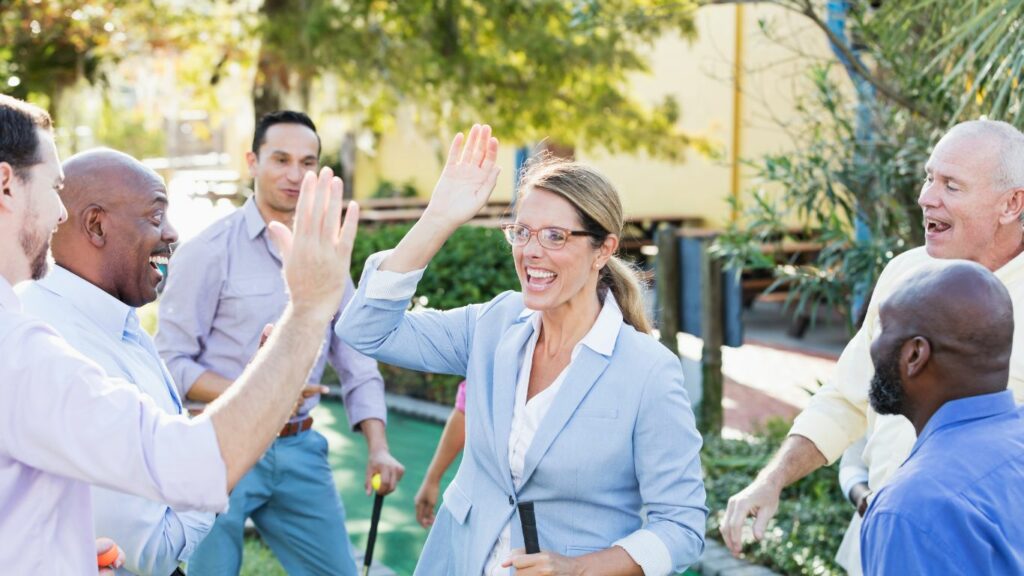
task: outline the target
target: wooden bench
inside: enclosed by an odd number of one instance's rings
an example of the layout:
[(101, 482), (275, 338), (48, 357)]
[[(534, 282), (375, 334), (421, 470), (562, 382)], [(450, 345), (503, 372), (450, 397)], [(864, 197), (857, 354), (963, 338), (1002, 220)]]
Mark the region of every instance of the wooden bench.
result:
[[(774, 270), (756, 270), (746, 269), (741, 276), (743, 305), (748, 308), (756, 301), (785, 303), (790, 296), (788, 288), (785, 284), (777, 285)], [(773, 254), (780, 260), (795, 266), (812, 263), (824, 246), (822, 242), (805, 238), (799, 238), (799, 233), (793, 232), (799, 239), (784, 239), (778, 242), (768, 242), (760, 244), (759, 249), (763, 254)], [(787, 334), (792, 337), (801, 339), (810, 325), (810, 316), (805, 312), (792, 317)], [(776, 286), (771, 292), (765, 292), (774, 285)]]
[[(395, 198), (391, 199), (372, 199), (360, 200), (360, 221), (371, 226), (415, 222), (422, 216), (427, 204), (427, 199), (417, 198)], [(511, 218), (511, 209), (507, 201), (490, 201), (477, 214), (471, 224), (479, 226), (497, 226), (500, 222)]]

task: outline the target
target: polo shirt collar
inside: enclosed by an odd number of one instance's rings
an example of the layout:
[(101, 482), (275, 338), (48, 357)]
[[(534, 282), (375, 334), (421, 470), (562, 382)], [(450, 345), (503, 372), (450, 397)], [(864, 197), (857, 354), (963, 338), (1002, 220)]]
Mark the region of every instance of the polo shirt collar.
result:
[(1001, 280), (1005, 285), (1019, 279), (1024, 279), (1024, 251), (1003, 266), (994, 272), (995, 276)]

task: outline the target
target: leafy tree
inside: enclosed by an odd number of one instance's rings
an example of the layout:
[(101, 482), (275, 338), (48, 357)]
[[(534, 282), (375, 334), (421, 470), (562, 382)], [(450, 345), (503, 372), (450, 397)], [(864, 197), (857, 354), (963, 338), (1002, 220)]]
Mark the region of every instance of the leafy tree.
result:
[(31, 96), (44, 99), (47, 105), (55, 103), (62, 92), (81, 78), (91, 81), (96, 80), (103, 60), (114, 55), (128, 40), (120, 28), (121, 1), (70, 2), (61, 0), (39, 2), (29, 1), (0, 2), (0, 85), (5, 92), (23, 99)]
[(260, 81), (267, 87), (285, 65), (292, 70), (291, 82), (278, 82), (278, 86), (293, 90), (320, 74), (331, 73), (345, 83), (338, 109), (362, 114), (366, 126), (378, 133), (387, 130), (399, 105), (412, 105), (429, 133), (486, 119), (507, 141), (528, 142), (544, 139), (577, 144), (593, 143), (611, 150), (643, 150), (657, 157), (679, 158), (687, 146), (706, 144), (678, 131), (679, 105), (671, 97), (650, 107), (630, 94), (629, 76), (648, 69), (642, 52), (668, 31), (694, 37), (693, 15), (698, 3), (692, 0), (585, 0), (572, 2), (561, 0), (434, 0), (427, 2), (381, 2), (377, 0), (274, 0), (263, 5)]
[[(1016, 89), (1024, 62), (1023, 1), (991, 2), (969, 0), (849, 1), (845, 30), (855, 41), (847, 43), (836, 30), (824, 3), (811, 0), (774, 0), (774, 4), (804, 15), (829, 38), (852, 80), (871, 87), (853, 95), (837, 86), (834, 72), (813, 65), (810, 72), (815, 89), (801, 103), (805, 129), (794, 135), (795, 151), (784, 155), (770, 155), (753, 162), (761, 181), (743, 205), (744, 218), (734, 224), (718, 245), (719, 255), (748, 266), (773, 269), (777, 287), (786, 286), (801, 312), (811, 312), (824, 302), (845, 311), (856, 296), (873, 283), (881, 269), (895, 254), (921, 244), (920, 210), (915, 203), (930, 147), (952, 124), (983, 115), (1021, 125), (1021, 95)], [(761, 244), (775, 245), (809, 237), (820, 240), (824, 246), (812, 262), (796, 263), (782, 250), (763, 254)]]
[[(107, 88), (116, 64), (132, 58), (190, 56), (176, 61), (179, 85), (193, 102), (209, 101), (220, 69), (229, 55), (238, 58), (244, 53), (244, 37), (252, 35), (242, 7), (220, 0), (185, 3), (170, 0), (0, 0), (0, 91), (35, 102), (47, 108), (54, 117), (76, 105), (67, 126), (57, 117), (58, 133), (63, 133), (73, 153), (77, 147), (77, 133), (70, 124), (88, 123), (102, 142), (142, 156), (162, 154), (165, 140), (158, 124), (137, 110), (125, 109)], [(98, 86), (103, 98), (99, 112), (87, 118), (80, 118), (76, 100), (65, 98), (80, 95), (84, 85)]]
[(216, 0), (191, 2), (108, 0), (6, 0), (0, 18), (0, 80), (13, 95), (33, 97), (53, 109), (61, 93), (81, 79), (94, 82), (103, 78), (104, 64), (156, 48), (202, 53), (203, 66), (189, 68), (188, 86), (217, 84), (227, 63), (250, 60), (257, 51), (253, 96), (257, 115), (282, 106), (294, 95), (307, 107), (320, 79), (329, 74), (342, 82), (342, 96), (332, 111), (357, 114), (368, 129), (381, 134), (393, 123), (397, 108), (411, 105), (427, 134), (485, 119), (510, 142), (533, 142), (545, 139), (573, 145), (597, 144), (613, 151), (642, 150), (658, 157), (679, 158), (688, 146), (706, 148), (707, 144), (678, 130), (679, 104), (671, 98), (648, 104), (630, 93), (630, 75), (647, 71), (644, 52), (667, 32), (693, 38), (696, 0), (434, 0), (419, 2), (382, 2), (378, 0), (265, 0), (259, 5)]

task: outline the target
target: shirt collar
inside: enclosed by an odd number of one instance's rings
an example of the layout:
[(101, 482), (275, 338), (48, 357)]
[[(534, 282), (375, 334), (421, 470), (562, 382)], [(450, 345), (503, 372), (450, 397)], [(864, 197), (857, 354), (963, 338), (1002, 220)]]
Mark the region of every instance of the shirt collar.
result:
[(1016, 410), (1016, 406), (1012, 392), (1008, 390), (999, 392), (963, 398), (947, 402), (936, 411), (928, 422), (915, 444), (912, 454), (918, 450), (919, 446), (940, 429), (952, 424), (991, 417)]
[(11, 285), (4, 276), (0, 275), (0, 308), (7, 309), (13, 311), (20, 311), (21, 309), (20, 301), (12, 286)]
[(266, 228), (266, 223), (257, 206), (255, 200), (255, 195), (248, 198), (243, 206), (243, 212), (246, 224), (247, 232), (250, 240), (254, 239), (260, 235)]
[(994, 272), (997, 278), (1006, 283), (1012, 282), (1016, 278), (1021, 277), (1024, 273), (1024, 252), (1023, 252), (1015, 257), (1003, 266)]
[(115, 339), (122, 339), (133, 311), (132, 307), (120, 301), (93, 284), (58, 265), (54, 265), (48, 275), (37, 282), (39, 286), (67, 299), (86, 317)]
[[(593, 326), (579, 343), (604, 356), (611, 356), (623, 321), (623, 315), (619, 306), (611, 291), (607, 291), (602, 308)], [(539, 332), (541, 317), (535, 310), (525, 308), (519, 315), (518, 320), (521, 321), (529, 318), (532, 323), (535, 332)]]

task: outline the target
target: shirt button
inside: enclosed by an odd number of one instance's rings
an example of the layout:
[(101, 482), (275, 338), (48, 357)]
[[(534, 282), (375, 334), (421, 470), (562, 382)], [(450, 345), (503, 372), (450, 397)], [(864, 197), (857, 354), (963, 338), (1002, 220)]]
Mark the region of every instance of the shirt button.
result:
[(508, 499), (509, 503), (509, 505), (514, 505), (514, 499), (512, 495), (509, 495)]

